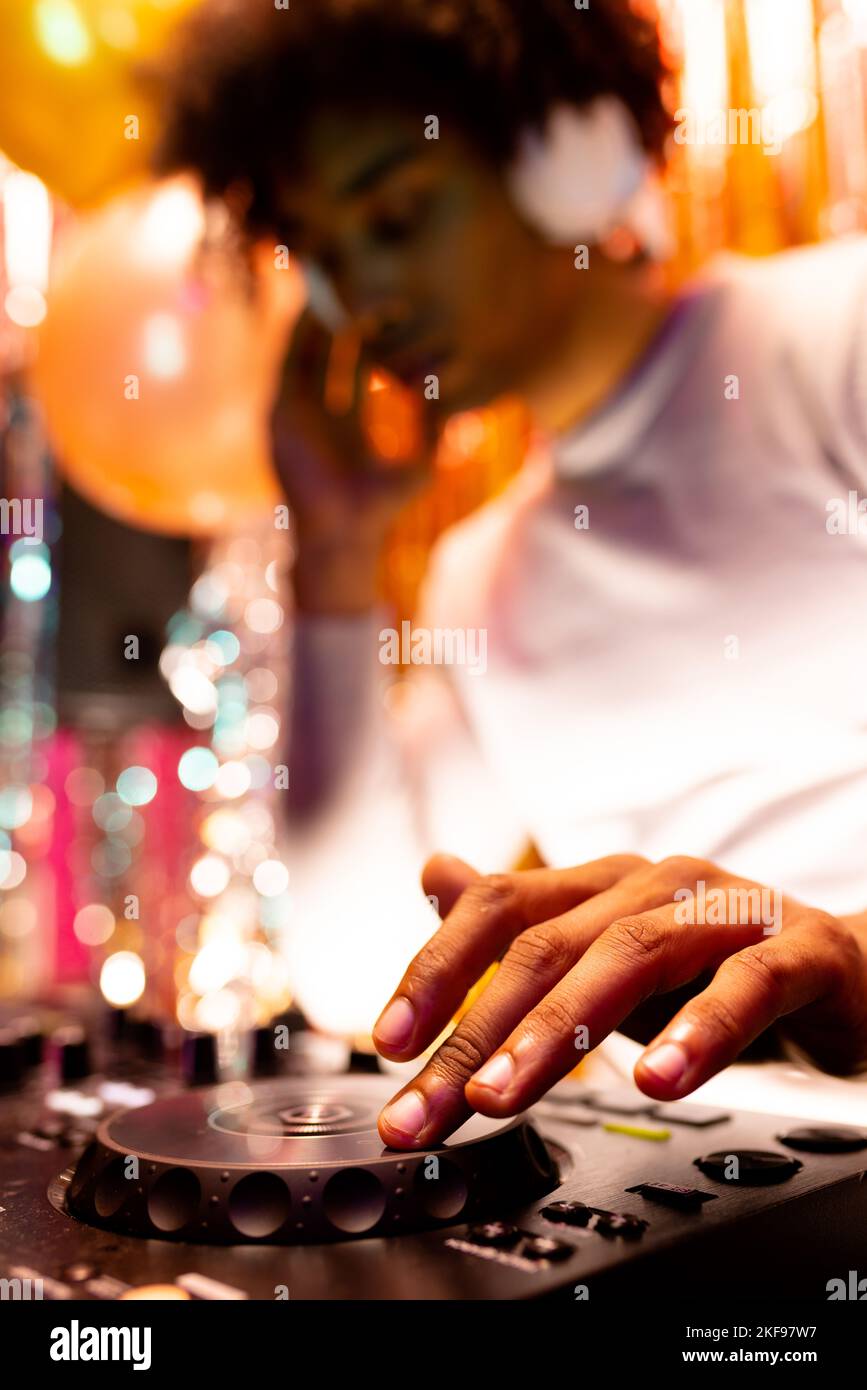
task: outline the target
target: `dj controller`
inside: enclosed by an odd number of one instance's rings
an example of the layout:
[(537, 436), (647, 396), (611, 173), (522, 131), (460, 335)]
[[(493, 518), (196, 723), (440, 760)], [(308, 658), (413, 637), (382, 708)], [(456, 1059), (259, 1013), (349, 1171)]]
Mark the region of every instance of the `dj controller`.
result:
[(680, 1102), (660, 1105), (627, 1085), (599, 1089), (569, 1079), (525, 1115), (501, 1122), (477, 1116), (435, 1150), (400, 1152), (383, 1147), (375, 1118), (399, 1083), (370, 1069), (376, 1060), (357, 1057), (349, 1070), (298, 1028), (285, 1049), (273, 1046), (279, 1027), (257, 1030), (243, 1063), (224, 1069), (214, 1037), (186, 1035), (179, 1050), (156, 1024), (115, 1013), (110, 1030), (53, 1009), (33, 1007), (0, 1014), (0, 1289), (5, 1297), (83, 1300), (168, 1298), (199, 1300), (585, 1299), (726, 1296), (827, 1300), (827, 1282), (867, 1266), (867, 1131)]

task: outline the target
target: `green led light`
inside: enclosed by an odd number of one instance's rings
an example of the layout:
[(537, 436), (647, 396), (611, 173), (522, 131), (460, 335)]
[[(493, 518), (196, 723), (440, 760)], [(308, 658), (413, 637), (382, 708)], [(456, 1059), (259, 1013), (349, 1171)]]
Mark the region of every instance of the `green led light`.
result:
[(612, 1133), (621, 1134), (645, 1140), (661, 1142), (670, 1139), (672, 1131), (665, 1129), (636, 1126), (613, 1122), (607, 1122), (601, 1127), (605, 1130)]

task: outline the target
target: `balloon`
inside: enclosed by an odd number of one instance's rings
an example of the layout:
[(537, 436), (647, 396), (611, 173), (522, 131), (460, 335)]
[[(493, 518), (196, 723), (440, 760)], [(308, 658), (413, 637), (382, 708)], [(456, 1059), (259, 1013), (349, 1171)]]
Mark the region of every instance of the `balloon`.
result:
[(54, 259), (46, 319), (40, 328), (33, 383), (61, 469), (74, 487), (99, 508), (138, 527), (176, 534), (207, 535), (241, 524), (280, 500), (271, 468), (267, 432), (268, 415), (289, 333), (303, 301), (302, 280), (296, 269), (274, 270), (255, 274), (250, 285), (225, 251), (201, 249), (205, 213), (193, 181), (179, 177), (135, 191), (76, 221), (60, 239)]
[(144, 173), (157, 130), (156, 110), (135, 65), (156, 58), (180, 17), (200, 0), (5, 0), (0, 9), (0, 148), (13, 162), (38, 175), (55, 192), (76, 206), (92, 205), (130, 179)]

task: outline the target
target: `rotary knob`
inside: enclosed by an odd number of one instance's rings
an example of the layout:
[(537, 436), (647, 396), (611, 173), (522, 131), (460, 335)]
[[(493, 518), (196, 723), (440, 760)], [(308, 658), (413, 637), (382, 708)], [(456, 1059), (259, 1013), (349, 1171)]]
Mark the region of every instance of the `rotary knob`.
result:
[(39, 1065), (42, 1060), (43, 1046), (43, 1031), (37, 1018), (30, 1016), (24, 1016), (14, 1020), (11, 1026), (12, 1030), (18, 1038), (22, 1056), (22, 1064), (24, 1068), (28, 1068)]
[(61, 1083), (65, 1084), (81, 1080), (91, 1075), (92, 1067), (89, 1043), (84, 1030), (76, 1024), (57, 1030), (53, 1036), (52, 1041), (57, 1051), (58, 1065)]
[(276, 1046), (277, 1037), (275, 1027), (271, 1025), (257, 1027), (253, 1032), (251, 1064), (253, 1075), (257, 1077), (265, 1077), (277, 1074), (281, 1069), (281, 1061)]
[(23, 1049), (18, 1034), (12, 1029), (3, 1029), (0, 1033), (0, 1090), (6, 1090), (13, 1089), (20, 1083), (24, 1068)]
[(213, 1085), (218, 1081), (218, 1064), (217, 1043), (215, 1035), (210, 1033), (200, 1033), (184, 1036), (182, 1047), (182, 1069), (185, 1082), (189, 1086)]

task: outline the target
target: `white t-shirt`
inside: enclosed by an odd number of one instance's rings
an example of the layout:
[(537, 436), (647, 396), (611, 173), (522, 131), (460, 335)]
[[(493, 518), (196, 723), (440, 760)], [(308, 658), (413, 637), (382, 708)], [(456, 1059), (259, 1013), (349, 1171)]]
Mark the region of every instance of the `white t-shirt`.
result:
[[(835, 913), (867, 910), (867, 500), (867, 372), (867, 238), (756, 260), (724, 257), (683, 296), (654, 344), (602, 408), (533, 458), (501, 496), (445, 536), (433, 555), (419, 627), (486, 634), (486, 669), (459, 665), (416, 668), (399, 701), (385, 694), (380, 635), (390, 618), (301, 620), (296, 639), (296, 735), (290, 757), (296, 787), (309, 793), (285, 845), (298, 902), (285, 942), (302, 1004), (325, 1026), (368, 1027), (434, 922), (419, 900), (418, 868), (435, 847), (461, 854), (485, 870), (506, 868), (527, 837), (555, 867), (618, 852), (697, 855)], [(335, 989), (335, 950), (353, 983)]]

